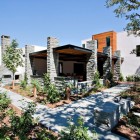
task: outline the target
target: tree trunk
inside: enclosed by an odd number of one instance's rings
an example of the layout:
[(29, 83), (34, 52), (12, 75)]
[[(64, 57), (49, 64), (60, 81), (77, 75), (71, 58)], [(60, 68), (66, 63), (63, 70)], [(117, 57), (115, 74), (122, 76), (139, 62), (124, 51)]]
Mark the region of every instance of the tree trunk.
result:
[(66, 100), (70, 100), (71, 91), (69, 87), (66, 87)]
[(14, 85), (15, 81), (15, 73), (13, 73), (13, 78), (12, 85), (12, 89), (15, 89), (15, 83)]
[(35, 86), (33, 89), (33, 93), (35, 98), (37, 97), (37, 90)]

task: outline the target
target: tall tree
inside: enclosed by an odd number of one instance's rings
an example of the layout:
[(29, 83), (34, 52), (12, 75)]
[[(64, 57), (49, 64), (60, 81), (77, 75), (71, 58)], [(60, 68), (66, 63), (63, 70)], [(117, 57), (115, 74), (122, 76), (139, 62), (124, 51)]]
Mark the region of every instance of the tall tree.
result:
[(21, 66), (23, 67), (23, 62), (22, 53), (23, 53), (21, 49), (18, 48), (18, 42), (17, 44), (16, 40), (12, 40), (12, 41), (11, 45), (7, 47), (4, 55), (3, 56), (3, 61), (5, 65), (13, 74), (13, 80), (12, 87), (14, 90), (15, 76), (15, 72), (16, 72), (18, 67)]
[(126, 31), (127, 29), (128, 35), (133, 34), (137, 36), (140, 36), (140, 8), (139, 10), (140, 4), (140, 0), (106, 0), (106, 5), (109, 9), (109, 7), (113, 7), (114, 6), (115, 8), (114, 13), (115, 13), (117, 17), (125, 17), (126, 20), (128, 20), (128, 22), (125, 28)]

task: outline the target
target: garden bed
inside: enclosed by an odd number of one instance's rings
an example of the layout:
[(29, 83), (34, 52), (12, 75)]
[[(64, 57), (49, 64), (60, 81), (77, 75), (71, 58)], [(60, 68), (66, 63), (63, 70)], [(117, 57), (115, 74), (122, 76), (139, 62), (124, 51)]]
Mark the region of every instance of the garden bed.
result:
[(61, 100), (55, 103), (51, 103), (47, 102), (47, 98), (45, 94), (41, 93), (38, 93), (36, 99), (33, 95), (32, 89), (31, 87), (26, 89), (27, 90), (23, 90), (20, 86), (21, 85), (16, 85), (14, 90), (13, 88), (12, 90), (12, 87), (8, 85), (4, 86), (4, 88), (16, 93), (23, 96), (28, 98), (34, 101), (35, 102), (40, 103), (49, 107), (50, 108), (55, 108), (61, 106), (65, 104), (69, 104), (73, 101), (75, 101), (82, 98), (83, 96), (82, 94), (78, 94), (72, 95), (70, 96), (70, 100), (61, 99)]
[[(140, 89), (139, 85), (136, 85), (136, 87), (134, 87), (130, 90), (123, 93), (121, 95), (122, 98), (131, 98), (131, 100), (135, 102), (135, 105), (134, 106), (127, 115), (122, 118), (119, 122), (112, 130), (112, 132), (127, 138), (131, 140), (136, 140), (140, 139), (140, 117), (139, 115), (140, 115), (140, 93), (139, 89)], [(139, 114), (137, 115), (135, 114)]]

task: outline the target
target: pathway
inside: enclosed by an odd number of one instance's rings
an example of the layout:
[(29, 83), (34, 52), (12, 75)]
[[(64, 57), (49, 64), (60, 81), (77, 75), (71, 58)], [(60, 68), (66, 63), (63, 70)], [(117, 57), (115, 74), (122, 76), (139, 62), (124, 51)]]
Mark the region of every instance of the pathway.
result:
[[(67, 120), (68, 118), (72, 118), (74, 123), (77, 119), (80, 116), (84, 117), (85, 125), (89, 127), (90, 130), (94, 130), (95, 129), (98, 134), (100, 140), (125, 140), (125, 139), (114, 134), (109, 131), (105, 131), (104, 129), (100, 129), (94, 126), (93, 123), (93, 108), (99, 106), (97, 105), (102, 105), (107, 101), (111, 100), (112, 99), (116, 96), (120, 94), (120, 92), (122, 92), (127, 90), (131, 87), (127, 84), (122, 84), (112, 88), (104, 90), (103, 92), (99, 92), (95, 94), (89, 96), (85, 98), (83, 98), (77, 101), (75, 101), (70, 104), (63, 105), (63, 106), (52, 109), (49, 108), (43, 105), (38, 104), (37, 107), (36, 113), (34, 115), (35, 118), (38, 117), (41, 124), (54, 131), (55, 132), (59, 132), (67, 126)], [(6, 92), (6, 90), (8, 95), (11, 99), (13, 104), (18, 107), (20, 108), (28, 104), (24, 101), (30, 102), (31, 100), (26, 98), (22, 96), (12, 92), (0, 87), (0, 91)], [(23, 100), (22, 102), (20, 101)]]

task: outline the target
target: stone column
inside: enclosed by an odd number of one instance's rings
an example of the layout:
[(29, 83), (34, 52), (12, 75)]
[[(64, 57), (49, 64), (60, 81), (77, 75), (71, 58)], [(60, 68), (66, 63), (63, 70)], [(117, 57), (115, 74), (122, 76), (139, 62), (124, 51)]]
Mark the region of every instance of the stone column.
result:
[(105, 61), (103, 65), (103, 78), (104, 80), (108, 79), (109, 76), (112, 71), (112, 50), (111, 46), (106, 46), (108, 47), (104, 47), (103, 52), (103, 53), (107, 55), (107, 59)]
[(90, 40), (92, 41), (87, 41), (86, 43), (87, 49), (93, 50), (92, 51), (91, 57), (90, 55), (88, 62), (87, 63), (86, 69), (87, 71), (87, 81), (91, 81), (93, 77), (95, 72), (96, 72), (97, 68), (97, 41), (95, 40)]
[(26, 45), (25, 48), (25, 72), (27, 76), (28, 80), (28, 83), (32, 82), (31, 81), (31, 75), (33, 75), (33, 58), (30, 57), (29, 54), (34, 52), (35, 50), (34, 46), (32, 46)]
[(57, 38), (49, 37), (47, 39), (47, 73), (49, 73), (51, 81), (52, 82), (54, 82), (54, 77), (57, 77), (58, 75), (59, 58), (59, 54), (55, 52), (54, 53), (54, 48), (58, 47), (59, 45), (58, 39)]
[(121, 70), (121, 52), (122, 51), (118, 50), (114, 52), (114, 56), (118, 57), (117, 58), (117, 59), (114, 64), (114, 80), (118, 80), (120, 76)]
[(2, 35), (1, 38), (1, 62), (2, 66), (3, 64), (2, 58), (5, 53), (5, 52), (7, 48), (10, 44), (10, 36), (8, 36)]

